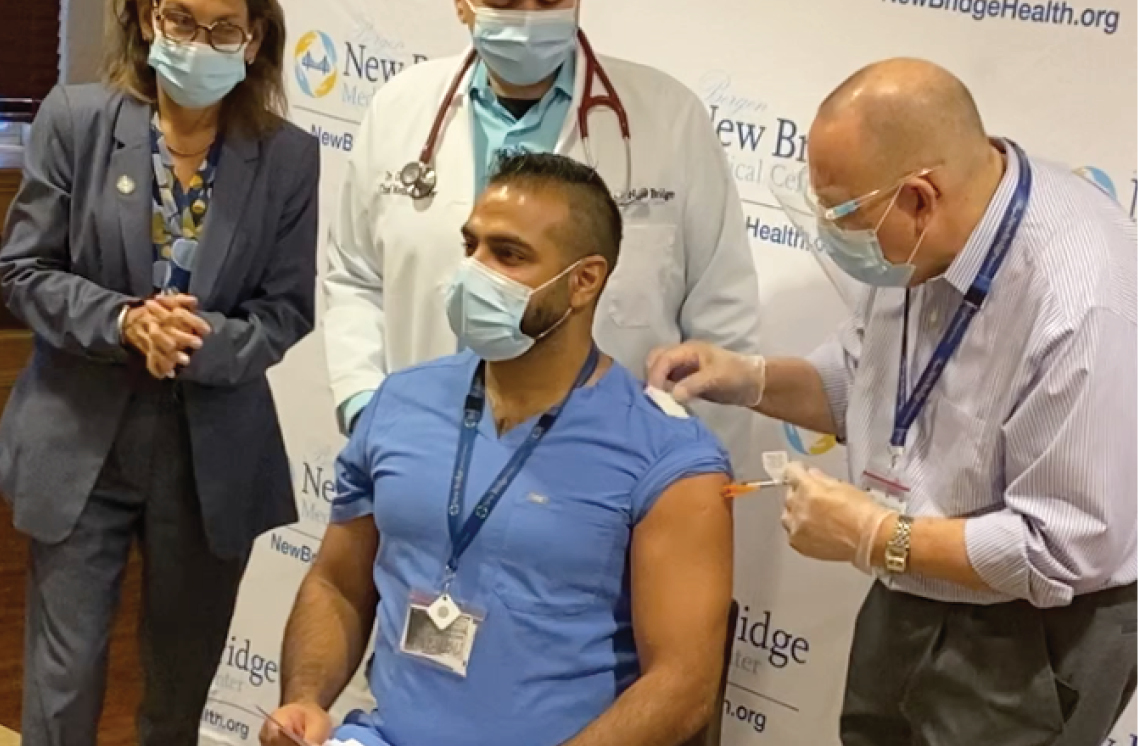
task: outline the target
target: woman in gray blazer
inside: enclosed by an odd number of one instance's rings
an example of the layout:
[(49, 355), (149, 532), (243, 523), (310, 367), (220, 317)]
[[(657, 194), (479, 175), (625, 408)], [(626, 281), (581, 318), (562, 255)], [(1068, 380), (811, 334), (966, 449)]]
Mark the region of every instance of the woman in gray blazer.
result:
[(13, 505), (16, 527), (31, 538), (22, 736), (25, 746), (93, 746), (106, 681), (106, 648), (124, 566), (136, 538), (143, 558), (141, 647), (145, 693), (139, 719), (140, 741), (150, 746), (196, 745), (199, 720), (227, 633), (239, 585), (255, 536), (296, 519), (289, 468), (266, 371), (313, 328), (317, 224), (318, 144), (284, 119), (284, 19), (278, 0), (111, 0), (115, 30), (103, 85), (58, 87), (47, 97), (32, 128), (23, 185), (11, 208), (0, 256), (0, 285), (5, 303), (35, 334), (35, 355), (14, 389), (0, 426), (0, 490)]

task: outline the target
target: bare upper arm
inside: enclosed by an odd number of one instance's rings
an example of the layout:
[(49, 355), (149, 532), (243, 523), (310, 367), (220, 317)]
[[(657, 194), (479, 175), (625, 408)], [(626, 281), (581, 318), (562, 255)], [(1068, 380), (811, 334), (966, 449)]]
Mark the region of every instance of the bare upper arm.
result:
[(309, 579), (332, 587), (362, 613), (374, 610), (377, 593), (373, 577), (374, 564), (379, 544), (379, 534), (372, 516), (366, 515), (341, 524), (333, 523), (328, 526), (321, 546), (309, 575)]
[(723, 655), (733, 584), (733, 521), (730, 501), (720, 495), (728, 477), (720, 473), (685, 478), (669, 487), (634, 530), (631, 553), (633, 621), (638, 653), (644, 673), (659, 665), (676, 665), (707, 685), (717, 682)]

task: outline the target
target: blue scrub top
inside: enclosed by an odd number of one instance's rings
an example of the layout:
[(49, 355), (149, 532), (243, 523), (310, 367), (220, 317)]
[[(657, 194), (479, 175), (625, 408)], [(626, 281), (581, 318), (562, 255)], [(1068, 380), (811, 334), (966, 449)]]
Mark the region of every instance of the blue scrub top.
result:
[[(411, 591), (438, 594), (450, 548), (446, 510), (465, 397), (478, 360), (466, 351), (389, 375), (366, 410), (337, 464), (338, 494), (332, 509), (333, 523), (373, 514), (381, 539), (373, 576), (380, 594), (376, 648), (370, 684), (379, 709), (337, 730), (337, 739), (354, 738), (367, 746), (486, 746), (558, 746), (599, 717), (640, 674), (632, 629), (628, 560), (632, 531), (671, 484), (690, 475), (731, 472), (727, 455), (717, 439), (697, 420), (668, 417), (643, 392), (643, 384), (615, 362), (595, 385), (577, 390), (462, 558), (451, 592), (456, 601), (485, 613), (472, 653), (466, 679), (399, 651)], [(479, 426), (465, 503), (468, 513), (529, 433), (536, 418), (498, 437), (489, 405)]]

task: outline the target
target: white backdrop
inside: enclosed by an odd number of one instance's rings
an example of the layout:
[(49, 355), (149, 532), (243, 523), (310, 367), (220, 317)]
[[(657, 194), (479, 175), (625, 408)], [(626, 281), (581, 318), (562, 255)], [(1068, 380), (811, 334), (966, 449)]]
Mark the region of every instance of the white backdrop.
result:
[[(841, 304), (810, 257), (793, 240), (766, 187), (795, 180), (804, 167), (805, 137), (815, 106), (842, 78), (872, 60), (901, 55), (926, 57), (951, 68), (972, 88), (991, 132), (1014, 137), (1029, 153), (1062, 161), (1113, 194), (1135, 216), (1136, 26), (1133, 0), (1100, 0), (1097, 8), (975, 0), (714, 0), (585, 0), (583, 25), (601, 52), (655, 65), (699, 92), (732, 164), (746, 210), (764, 302), (763, 346), (768, 354), (803, 354), (817, 344), (841, 318)], [(727, 745), (828, 746), (837, 744), (836, 728), (853, 618), (868, 582), (853, 570), (800, 559), (787, 549), (778, 521), (777, 500), (742, 500), (737, 511), (737, 597), (742, 605), (725, 716), (724, 741)], [(262, 538), (253, 557), (203, 725), (203, 743), (255, 743), (260, 721), (254, 708), (277, 705), (281, 634), (297, 585), (318, 547), (333, 496), (333, 461), (342, 441), (335, 428), (319, 333), (296, 348), (273, 376), (293, 466), (301, 522)], [(406, 64), (461, 52), (469, 39), (448, 0), (284, 0), (290, 30), (287, 63), (293, 120), (320, 138), (323, 147), (322, 216), (331, 216), (353, 136), (372, 93)], [(843, 452), (831, 440), (762, 421), (763, 450), (790, 450), (837, 475), (845, 475)], [(1133, 702), (1109, 745), (1138, 746)], [(359, 676), (336, 710), (369, 704), (365, 684)]]

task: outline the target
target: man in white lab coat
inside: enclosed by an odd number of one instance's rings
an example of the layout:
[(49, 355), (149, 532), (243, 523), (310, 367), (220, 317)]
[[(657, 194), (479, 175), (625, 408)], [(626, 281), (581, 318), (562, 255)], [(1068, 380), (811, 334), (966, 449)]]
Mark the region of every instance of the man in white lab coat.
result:
[[(657, 346), (698, 338), (746, 354), (757, 352), (759, 311), (757, 280), (739, 199), (721, 146), (699, 97), (663, 72), (624, 61), (596, 57), (578, 29), (579, 0), (455, 0), (459, 19), (471, 29), (473, 47), (467, 68), (462, 57), (431, 61), (405, 70), (378, 91), (360, 128), (333, 223), (326, 280), (325, 338), (330, 378), (341, 428), (346, 434), (385, 375), (406, 366), (456, 352), (456, 340), (447, 319), (441, 293), (464, 255), (460, 228), (500, 154), (524, 150), (562, 153), (594, 166), (617, 193), (626, 225), (621, 257), (599, 306), (594, 333), (601, 348), (637, 375), (643, 375), (646, 355)], [(752, 424), (735, 412), (710, 405), (698, 410), (727, 445), (738, 472), (746, 474)], [(610, 94), (613, 106), (581, 104)], [(622, 137), (621, 116), (626, 119), (629, 139)], [(438, 138), (428, 137), (437, 123)]]

